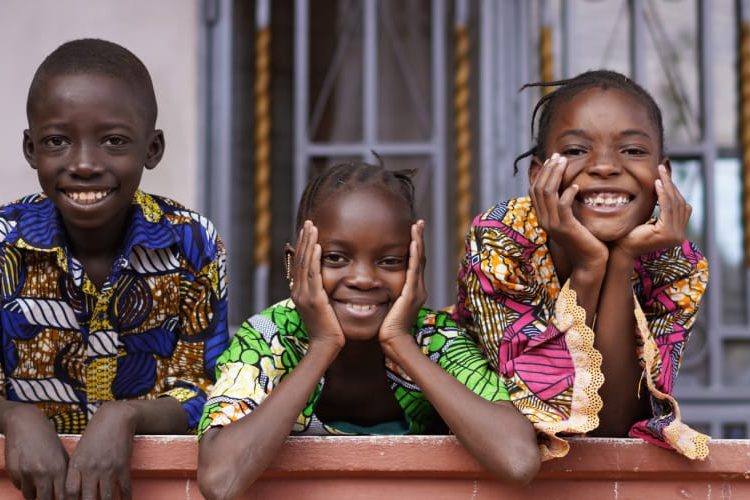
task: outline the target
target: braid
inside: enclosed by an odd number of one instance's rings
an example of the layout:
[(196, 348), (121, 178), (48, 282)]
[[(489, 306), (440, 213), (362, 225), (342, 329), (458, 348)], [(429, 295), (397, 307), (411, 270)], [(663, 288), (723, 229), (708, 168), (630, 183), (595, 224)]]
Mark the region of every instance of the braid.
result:
[(653, 124), (658, 132), (658, 143), (661, 155), (664, 149), (664, 135), (661, 111), (652, 96), (643, 88), (625, 75), (609, 70), (594, 70), (582, 73), (572, 78), (548, 82), (528, 83), (522, 86), (520, 90), (535, 87), (557, 87), (556, 89), (540, 98), (533, 110), (531, 124), (531, 135), (534, 142), (532, 148), (518, 156), (514, 162), (514, 174), (518, 173), (518, 165), (521, 160), (530, 156), (536, 156), (542, 158), (547, 156), (547, 147), (546, 140), (550, 124), (558, 106), (566, 102), (583, 91), (593, 88), (599, 88), (606, 90), (612, 88), (626, 93), (638, 99), (646, 109)]
[(333, 192), (353, 189), (366, 186), (378, 186), (403, 198), (409, 208), (411, 220), (415, 220), (415, 188), (412, 180), (415, 170), (404, 170), (392, 171), (385, 168), (382, 159), (376, 155), (380, 164), (376, 165), (360, 162), (350, 162), (335, 164), (325, 169), (308, 183), (301, 198), (296, 220), (297, 232), (301, 228), (305, 220), (310, 219), (320, 199), (327, 199)]

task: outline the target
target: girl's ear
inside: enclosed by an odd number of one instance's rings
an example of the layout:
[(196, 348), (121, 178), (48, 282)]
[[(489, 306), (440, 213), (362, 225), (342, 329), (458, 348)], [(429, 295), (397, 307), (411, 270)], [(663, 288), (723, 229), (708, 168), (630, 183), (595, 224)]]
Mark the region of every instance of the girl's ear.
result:
[(158, 129), (153, 132), (148, 148), (145, 164), (145, 168), (150, 170), (155, 168), (162, 158), (165, 148), (165, 138), (162, 130)]
[(666, 157), (662, 159), (660, 163), (665, 166), (671, 177), (672, 171), (671, 163), (668, 157)]
[(294, 263), (294, 259), (295, 251), (294, 247), (288, 242), (284, 245), (284, 266), (285, 276), (288, 282), (291, 280), (292, 273), (291, 272), (291, 268)]
[(534, 155), (531, 160), (531, 162), (528, 173), (529, 179), (529, 185), (532, 185), (543, 167), (543, 162), (538, 157)]

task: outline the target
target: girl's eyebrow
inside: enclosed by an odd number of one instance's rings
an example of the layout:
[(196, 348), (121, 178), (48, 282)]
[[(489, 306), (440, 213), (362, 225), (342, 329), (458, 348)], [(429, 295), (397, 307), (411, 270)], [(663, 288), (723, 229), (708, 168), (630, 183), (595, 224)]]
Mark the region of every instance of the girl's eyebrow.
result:
[(558, 135), (558, 139), (564, 138), (568, 136), (581, 137), (586, 139), (590, 139), (590, 136), (582, 129), (567, 129)]
[(642, 130), (638, 129), (628, 129), (621, 132), (620, 136), (626, 137), (633, 136), (639, 136), (647, 139), (651, 139), (651, 136), (646, 132)]

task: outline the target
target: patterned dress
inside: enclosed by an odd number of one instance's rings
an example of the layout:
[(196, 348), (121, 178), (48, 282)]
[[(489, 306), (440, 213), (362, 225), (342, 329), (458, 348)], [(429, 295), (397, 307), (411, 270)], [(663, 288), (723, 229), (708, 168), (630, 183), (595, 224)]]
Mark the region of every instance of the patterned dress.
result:
[[(199, 427), (200, 436), (211, 427), (225, 426), (252, 412), (299, 363), (308, 349), (308, 335), (293, 302), (287, 299), (250, 318), (238, 331), (229, 349), (220, 357), (217, 367), (217, 382), (208, 399)], [(433, 312), (423, 308), (419, 312), (415, 327), (412, 332), (423, 353), (478, 395), (490, 401), (508, 400), (508, 394), (501, 379), (489, 365), (474, 341), (455, 325), (446, 313)], [(394, 396), (404, 413), (406, 424), (405, 433), (416, 434), (445, 433), (445, 424), (419, 388), (400, 367), (386, 358), (386, 373)], [(325, 383), (323, 378), (314, 390), (292, 429), (292, 434), (345, 434), (331, 423), (324, 424), (315, 415), (315, 407)]]
[(228, 346), (225, 250), (211, 222), (170, 200), (138, 191), (135, 195), (124, 244), (105, 283), (99, 290), (86, 275), (81, 264), (71, 253), (59, 215), (53, 203), (42, 194), (29, 196), (0, 209), (0, 396), (16, 402), (34, 403), (51, 419), (59, 433), (80, 433), (102, 402), (124, 399), (151, 399), (161, 396), (172, 396), (184, 406), (191, 430), (195, 428), (212, 381), (216, 359)]
[[(602, 403), (597, 391), (605, 381), (601, 372), (601, 355), (594, 347), (594, 333), (586, 324), (585, 311), (577, 305), (575, 292), (558, 281), (544, 230), (540, 227), (530, 199), (524, 196), (495, 206), (475, 218), (467, 236), (466, 254), (459, 276), (459, 293), (455, 316), (479, 342), (492, 364), (504, 378), (512, 401), (534, 424), (543, 439), (543, 459), (567, 454), (568, 446), (557, 434), (586, 433), (596, 428)], [(637, 329), (637, 355), (644, 370), (643, 380), (651, 395), (652, 418), (633, 424), (630, 434), (676, 450), (692, 458), (703, 458), (708, 454), (707, 437), (694, 431), (681, 422), (677, 404), (671, 395), (683, 352), (708, 280), (708, 263), (693, 243), (686, 241), (680, 246), (647, 254), (636, 259), (632, 279)]]

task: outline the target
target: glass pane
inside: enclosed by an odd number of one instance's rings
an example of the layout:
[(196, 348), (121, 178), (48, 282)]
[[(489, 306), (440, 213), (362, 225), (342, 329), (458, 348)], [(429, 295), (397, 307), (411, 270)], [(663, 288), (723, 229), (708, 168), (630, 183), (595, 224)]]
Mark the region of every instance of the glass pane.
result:
[(309, 134), (314, 142), (357, 142), (363, 138), (362, 112), (363, 93), (362, 78), (362, 55), (363, 51), (362, 28), (362, 2), (342, 0), (319, 0), (310, 3), (309, 44), (310, 57), (309, 66), (310, 71)]
[(665, 131), (665, 141), (667, 145), (684, 144), (693, 144), (701, 138), (697, 53), (698, 39), (697, 9), (696, 0), (643, 1), (642, 19), (645, 33), (645, 81), (642, 82), (661, 107)]
[(683, 358), (676, 384), (677, 389), (683, 389), (689, 387), (706, 387), (709, 383), (709, 362), (707, 338), (705, 326), (701, 320), (705, 317), (705, 312), (701, 312), (698, 317), (692, 331), (687, 345), (683, 352)]
[(585, 71), (598, 68), (605, 68), (629, 74), (629, 13), (627, 0), (605, 0), (594, 2), (586, 0), (575, 0), (570, 2), (569, 6), (572, 10), (571, 15), (571, 33), (569, 34), (570, 52), (568, 59), (570, 66), (569, 74), (573, 76)]
[(428, 140), (431, 134), (431, 28), (431, 2), (423, 0), (382, 0), (377, 3), (379, 9), (377, 86), (378, 100), (378, 138), (383, 141), (409, 141)]
[(741, 172), (740, 163), (735, 157), (717, 160), (715, 167), (715, 190), (716, 230), (718, 262), (710, 262), (712, 271), (721, 275), (721, 322), (725, 324), (746, 324), (747, 317), (746, 269), (744, 265), (741, 187)]
[(704, 205), (705, 207), (705, 195), (703, 179), (699, 161), (695, 160), (672, 160), (672, 178), (675, 184), (685, 199), (692, 207), (692, 214), (688, 226), (688, 239), (694, 242), (705, 252), (704, 238), (705, 216)]
[(716, 140), (719, 147), (736, 147), (738, 138), (737, 129), (739, 102), (737, 79), (737, 31), (735, 7), (736, 3), (729, 1), (720, 1), (711, 3), (713, 27), (713, 51), (710, 57), (715, 93), (712, 97), (714, 106)]
[(739, 422), (735, 422), (733, 423), (726, 423), (722, 425), (722, 439), (744, 439), (748, 437), (747, 430), (747, 424)]
[(750, 384), (750, 341), (726, 341), (724, 344), (724, 355), (722, 369), (722, 382), (728, 386), (743, 387), (748, 387)]

